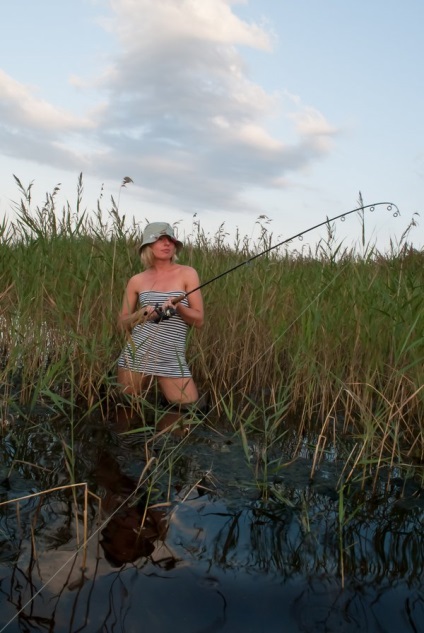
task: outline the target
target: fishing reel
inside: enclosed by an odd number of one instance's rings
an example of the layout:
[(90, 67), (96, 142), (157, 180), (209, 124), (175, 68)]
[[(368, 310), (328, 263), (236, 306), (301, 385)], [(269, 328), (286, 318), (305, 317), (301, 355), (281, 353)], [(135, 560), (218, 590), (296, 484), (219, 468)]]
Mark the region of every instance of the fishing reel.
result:
[(173, 316), (176, 314), (176, 309), (173, 307), (169, 307), (164, 310), (162, 308), (158, 303), (156, 303), (155, 308), (156, 309), (154, 309), (158, 316), (153, 320), (154, 323), (158, 323), (164, 320), (168, 320)]

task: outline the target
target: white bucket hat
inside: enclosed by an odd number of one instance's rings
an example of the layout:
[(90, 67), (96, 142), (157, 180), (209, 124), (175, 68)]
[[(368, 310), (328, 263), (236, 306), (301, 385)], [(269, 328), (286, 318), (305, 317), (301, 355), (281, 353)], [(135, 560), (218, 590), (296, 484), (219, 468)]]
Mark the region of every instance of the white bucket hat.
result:
[(166, 235), (173, 241), (176, 246), (178, 252), (183, 247), (183, 243), (175, 237), (173, 228), (170, 224), (163, 222), (156, 222), (147, 225), (143, 233), (143, 237), (141, 246), (139, 248), (139, 252), (140, 254), (144, 246), (151, 244), (158, 240), (161, 236)]

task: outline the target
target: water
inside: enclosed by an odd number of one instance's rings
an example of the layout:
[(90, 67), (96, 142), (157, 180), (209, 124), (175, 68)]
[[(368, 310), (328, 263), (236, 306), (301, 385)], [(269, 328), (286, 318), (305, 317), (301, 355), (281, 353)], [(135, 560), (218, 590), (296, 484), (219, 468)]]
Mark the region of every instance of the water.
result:
[[(1, 446), (0, 502), (70, 483), (72, 464), (66, 466), (64, 444), (74, 445), (76, 482), (87, 482), (89, 490), (101, 497), (103, 510), (99, 519), (97, 498), (89, 496), (87, 517), (89, 534), (84, 571), (83, 531), (84, 489), (76, 488), (77, 506), (69, 488), (20, 501), (18, 515), (16, 503), (0, 506), (0, 631), (11, 633), (26, 631), (138, 633), (142, 631), (183, 633), (242, 632), (424, 632), (424, 493), (417, 482), (394, 478), (388, 488), (382, 485), (373, 496), (354, 484), (345, 490), (342, 498), (336, 488), (343, 466), (330, 451), (320, 463), (311, 482), (312, 453), (305, 441), (296, 460), (291, 460), (296, 435), (286, 434), (284, 444), (274, 445), (267, 457), (270, 462), (278, 457), (284, 467), (263, 472), (264, 448), (251, 438), (246, 447), (230, 429), (214, 429), (203, 423), (182, 439), (166, 434), (154, 441), (142, 433), (123, 437), (104, 425), (88, 420), (75, 429), (73, 440), (68, 425), (44, 417), (31, 426), (18, 420), (3, 434)], [(149, 463), (150, 479), (137, 488), (139, 477)], [(340, 523), (342, 500), (346, 511), (342, 529)], [(136, 534), (144, 515), (143, 529)]]

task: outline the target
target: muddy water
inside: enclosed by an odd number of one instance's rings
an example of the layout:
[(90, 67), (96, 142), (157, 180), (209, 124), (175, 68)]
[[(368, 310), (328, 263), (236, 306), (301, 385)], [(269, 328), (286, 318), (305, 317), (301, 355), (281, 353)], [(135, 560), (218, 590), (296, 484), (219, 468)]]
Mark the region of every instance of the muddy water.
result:
[[(45, 418), (31, 427), (18, 421), (1, 436), (0, 502), (69, 483), (72, 472), (75, 482), (87, 482), (89, 490), (102, 498), (102, 513), (95, 498), (90, 496), (87, 509), (88, 533), (85, 566), (82, 534), (84, 499), (80, 488), (75, 499), (69, 490), (59, 490), (15, 504), (0, 505), (0, 631), (109, 632), (234, 632), (424, 632), (424, 494), (418, 482), (404, 480), (401, 473), (372, 495), (354, 485), (345, 489), (342, 499), (336, 488), (343, 465), (329, 452), (310, 481), (312, 455), (307, 441), (296, 459), (292, 461), (295, 438), (288, 433), (282, 445), (274, 445), (268, 460), (278, 459), (283, 468), (263, 472), (263, 448), (253, 437), (245, 447), (230, 429), (209, 427), (207, 422), (192, 429), (188, 435), (180, 438), (168, 433), (154, 440), (145, 432), (121, 436), (114, 427), (87, 421), (75, 429), (73, 439), (68, 426)], [(76, 463), (66, 465), (64, 444), (72, 445)], [(149, 463), (149, 480), (137, 488), (139, 477)], [(341, 522), (341, 501), (346, 512)]]

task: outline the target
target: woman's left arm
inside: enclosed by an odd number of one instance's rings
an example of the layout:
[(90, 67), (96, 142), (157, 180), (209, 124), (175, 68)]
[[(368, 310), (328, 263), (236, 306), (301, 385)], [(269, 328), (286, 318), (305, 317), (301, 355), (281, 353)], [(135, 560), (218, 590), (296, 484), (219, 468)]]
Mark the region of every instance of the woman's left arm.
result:
[[(196, 290), (186, 298), (188, 299), (189, 305), (188, 307), (182, 304), (182, 302), (177, 303), (175, 307), (178, 314), (187, 324), (198, 328), (202, 328), (204, 321), (204, 312), (202, 295), (200, 290)], [(186, 293), (189, 293), (200, 285), (199, 277), (195, 269), (187, 266), (184, 275), (184, 288)]]

